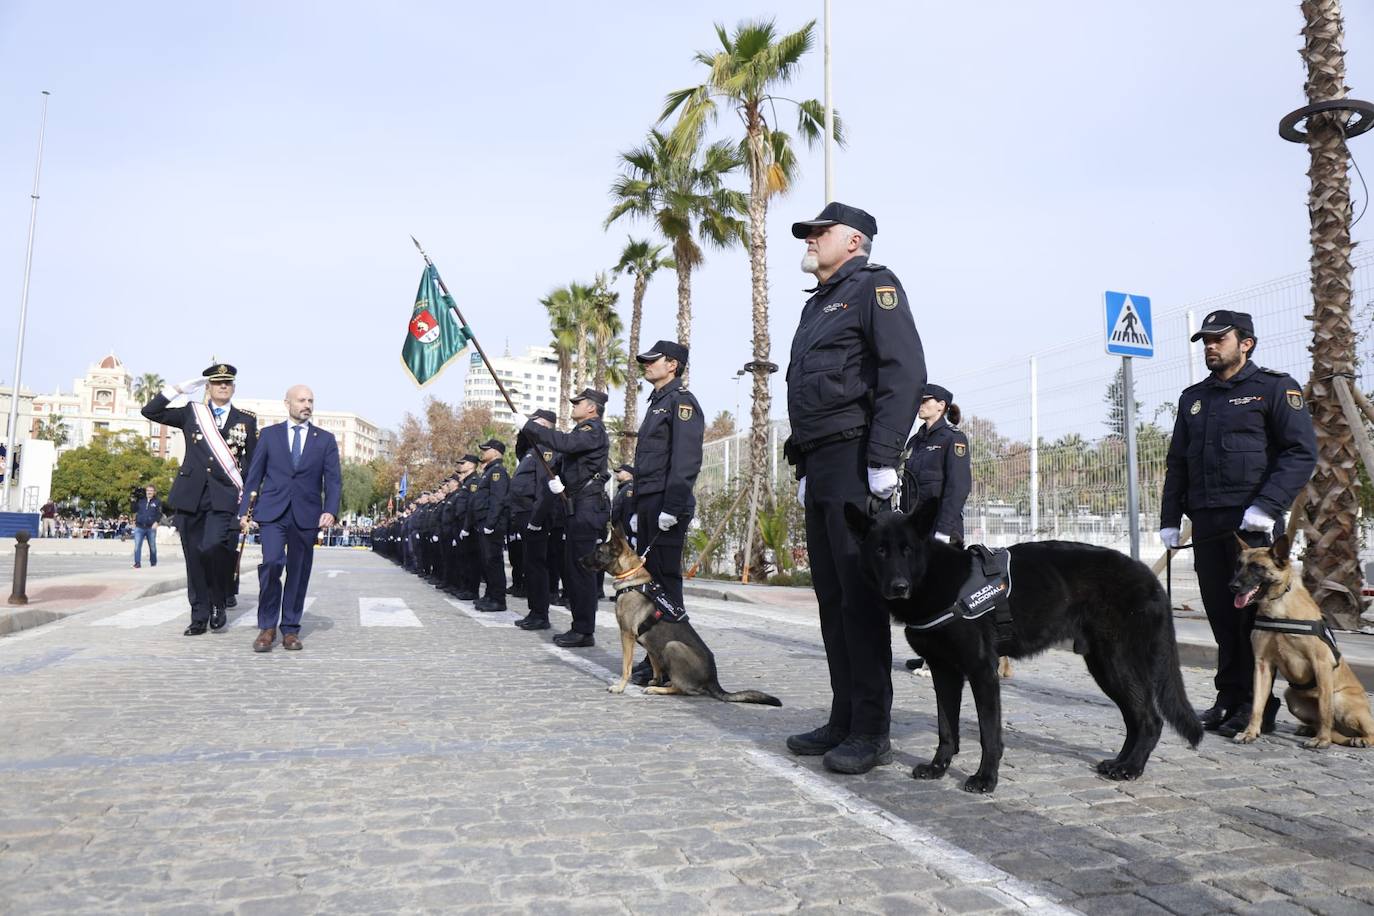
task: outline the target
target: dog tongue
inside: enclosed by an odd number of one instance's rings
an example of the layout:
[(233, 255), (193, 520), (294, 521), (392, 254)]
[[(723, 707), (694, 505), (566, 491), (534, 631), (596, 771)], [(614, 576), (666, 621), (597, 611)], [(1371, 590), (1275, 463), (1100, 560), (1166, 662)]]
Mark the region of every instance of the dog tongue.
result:
[(1243, 593), (1235, 595), (1234, 606), (1239, 609), (1249, 605), (1258, 591), (1258, 587)]

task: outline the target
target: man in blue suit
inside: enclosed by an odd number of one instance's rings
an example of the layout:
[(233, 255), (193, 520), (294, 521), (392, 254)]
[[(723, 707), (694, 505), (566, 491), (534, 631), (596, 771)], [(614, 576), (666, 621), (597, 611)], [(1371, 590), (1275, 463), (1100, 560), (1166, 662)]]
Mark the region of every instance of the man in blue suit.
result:
[[(270, 652), (280, 626), (284, 650), (299, 650), (303, 647), (298, 633), (312, 564), (317, 531), (334, 525), (340, 502), (341, 474), (337, 441), (332, 434), (309, 423), (313, 414), (313, 392), (305, 385), (296, 385), (284, 397), (290, 420), (262, 429), (244, 485), (244, 495), (238, 513), (245, 528), (251, 494), (259, 494), (252, 518), (259, 524), (262, 561), (259, 570), (258, 636), (252, 645), (255, 652)], [(287, 575), (284, 590), (280, 579), (284, 569)]]

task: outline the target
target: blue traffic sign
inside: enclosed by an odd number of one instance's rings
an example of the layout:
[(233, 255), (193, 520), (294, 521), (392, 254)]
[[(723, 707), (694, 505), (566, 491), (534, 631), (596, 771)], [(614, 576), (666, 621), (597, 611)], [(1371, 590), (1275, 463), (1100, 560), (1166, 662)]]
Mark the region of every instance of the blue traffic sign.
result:
[(1106, 352), (1115, 355), (1150, 358), (1154, 353), (1150, 298), (1138, 295), (1108, 291), (1104, 293), (1106, 340)]

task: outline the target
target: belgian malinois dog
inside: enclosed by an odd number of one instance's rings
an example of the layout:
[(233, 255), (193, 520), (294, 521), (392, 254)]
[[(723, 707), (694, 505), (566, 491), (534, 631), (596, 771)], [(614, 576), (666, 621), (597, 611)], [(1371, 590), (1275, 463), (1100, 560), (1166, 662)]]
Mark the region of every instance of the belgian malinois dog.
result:
[[(1010, 546), (1009, 604), (1015, 645), (1006, 653), (1015, 660), (1038, 654), (1060, 641), (1071, 641), (1098, 685), (1119, 708), (1126, 724), (1126, 740), (1117, 756), (1097, 763), (1097, 772), (1111, 780), (1132, 780), (1141, 775), (1167, 721), (1193, 747), (1203, 738), (1203, 726), (1185, 695), (1171, 611), (1163, 589), (1148, 567), (1116, 551), (1079, 543), (1047, 541)], [(978, 770), (962, 784), (966, 792), (989, 793), (995, 789), (1003, 746), (995, 614), (990, 612), (974, 618), (952, 615), (948, 622), (930, 629), (914, 629), (911, 624), (928, 625), (957, 603), (974, 564), (972, 552), (931, 538), (937, 505), (931, 500), (912, 513), (882, 512), (875, 518), (854, 504), (845, 505), (846, 522), (860, 539), (860, 565), (894, 619), (905, 624), (908, 643), (929, 664), (936, 694), (939, 742), (933, 759), (912, 769), (914, 779), (942, 778), (959, 747), (959, 712), (965, 680), (971, 685), (979, 721), (982, 755)]]
[(618, 528), (613, 528), (611, 538), (581, 560), (585, 568), (607, 571), (614, 579), (617, 592), (616, 613), (622, 644), (622, 675), (619, 682), (609, 686), (608, 691), (617, 694), (623, 693), (631, 674), (636, 643), (643, 645), (651, 661), (654, 678), (644, 692), (651, 694), (707, 695), (722, 701), (782, 706), (779, 699), (757, 690), (725, 691), (719, 683), (713, 654), (689, 622), (664, 619), (644, 625), (655, 618), (656, 604), (635, 587), (651, 583), (653, 577), (644, 569), (644, 562)]
[[(1314, 634), (1255, 628), (1251, 635), (1254, 657), (1254, 705), (1247, 729), (1232, 738), (1237, 743), (1251, 743), (1259, 737), (1264, 706), (1271, 694), (1276, 666), (1290, 684), (1283, 695), (1289, 710), (1302, 723), (1296, 734), (1310, 739), (1303, 746), (1310, 749), (1326, 748), (1333, 744), (1361, 748), (1374, 746), (1374, 724), (1368, 695), (1346, 661), (1338, 658), (1324, 639)], [(1258, 616), (1277, 621), (1307, 621), (1320, 623), (1323, 619), (1318, 606), (1290, 565), (1291, 545), (1286, 535), (1279, 535), (1272, 547), (1251, 548), (1241, 540), (1236, 573), (1230, 584), (1237, 609), (1256, 603)]]

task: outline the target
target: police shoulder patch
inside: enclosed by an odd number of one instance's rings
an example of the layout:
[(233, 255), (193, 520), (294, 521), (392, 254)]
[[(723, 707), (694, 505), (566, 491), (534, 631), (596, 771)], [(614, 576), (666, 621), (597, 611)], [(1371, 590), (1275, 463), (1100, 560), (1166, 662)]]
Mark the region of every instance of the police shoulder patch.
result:
[(956, 442), (954, 445), (954, 452), (956, 456), (962, 458), (967, 454), (967, 445), (962, 442)]
[(898, 302), (897, 292), (895, 286), (877, 286), (875, 290), (876, 301), (880, 308), (887, 310), (895, 309)]
[(677, 414), (679, 419), (683, 421), (687, 421), (691, 419), (694, 413), (694, 407), (690, 404), (679, 404), (677, 408)]
[(589, 424), (584, 424), (578, 427), (578, 431), (592, 431), (593, 427)]
[(1303, 398), (1301, 390), (1291, 389), (1286, 390), (1286, 398), (1290, 407), (1296, 410), (1302, 409), (1303, 405)]
[(542, 450), (543, 457), (546, 462), (551, 462), (553, 459), (553, 450)]
[(478, 483), (474, 483), (469, 486), (470, 492), (475, 493), (478, 489)]
[(498, 481), (502, 479), (502, 474), (498, 471), (492, 474), (492, 481)]
[(1201, 398), (1194, 401), (1189, 410), (1190, 415), (1196, 415), (1200, 412), (1202, 405)]

